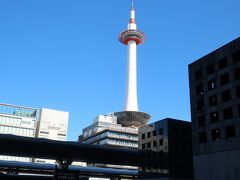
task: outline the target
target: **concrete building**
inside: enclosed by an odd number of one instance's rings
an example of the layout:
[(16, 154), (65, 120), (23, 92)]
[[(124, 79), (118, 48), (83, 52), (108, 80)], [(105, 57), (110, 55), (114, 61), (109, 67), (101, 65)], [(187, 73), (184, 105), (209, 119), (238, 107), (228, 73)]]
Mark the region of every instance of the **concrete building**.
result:
[[(137, 149), (138, 147), (138, 129), (136, 128), (126, 127), (122, 127), (122, 125), (121, 124), (117, 124), (117, 117), (112, 114), (108, 114), (110, 115), (100, 115), (95, 118), (92, 125), (89, 126), (83, 129), (83, 132), (81, 136), (79, 136), (79, 142), (89, 144), (94, 144), (110, 146), (117, 147), (133, 148)], [(104, 167), (126, 168), (132, 169), (134, 167), (124, 166), (119, 166), (105, 165), (95, 164), (95, 166)]]
[[(68, 120), (69, 113), (67, 112), (56, 110), (44, 108), (41, 109), (25, 107), (21, 106), (5, 104), (0, 104), (0, 134), (11, 134), (20, 136), (31, 137), (43, 138), (64, 141), (66, 141), (67, 134)], [(49, 160), (35, 159), (19, 157), (7, 156), (0, 156), (0, 160), (24, 161), (25, 162), (42, 162), (53, 163), (56, 161)]]
[[(12, 134), (20, 136), (31, 137), (35, 137), (36, 129), (36, 125), (38, 117), (38, 109), (31, 108), (13, 105), (5, 104), (0, 104), (0, 133), (3, 134)], [(33, 160), (30, 158), (19, 157), (7, 156), (0, 156), (0, 159), (2, 160), (21, 161), (26, 162), (30, 162)]]
[(189, 78), (190, 86), (191, 108), (192, 124), (193, 144), (194, 172), (195, 180), (230, 180), (240, 179), (240, 96), (240, 38), (238, 38), (233, 41), (205, 56), (189, 65)]
[(91, 144), (95, 144), (113, 146), (118, 146), (130, 148), (138, 148), (138, 129), (129, 127), (122, 127), (122, 125), (121, 124), (117, 124), (117, 117), (112, 114), (108, 115), (100, 115), (95, 118), (92, 125), (88, 126), (88, 127), (83, 129), (83, 135), (79, 137), (79, 141), (84, 143)]
[(139, 179), (144, 179), (167, 180), (192, 180), (193, 178), (192, 150), (191, 127), (191, 123), (184, 121), (168, 118), (166, 118), (139, 128), (139, 148), (141, 155), (141, 164), (139, 168)]
[(67, 137), (67, 133), (68, 123), (69, 113), (64, 111), (55, 110), (51, 109), (43, 108), (40, 111), (39, 115), (39, 119), (37, 129), (36, 137), (39, 138), (44, 138), (49, 139), (62, 141), (66, 141)]
[[(37, 138), (44, 138), (49, 139), (62, 141), (66, 141), (67, 137), (67, 133), (68, 123), (69, 113), (64, 111), (55, 110), (51, 109), (43, 108), (40, 111), (39, 116), (39, 120), (37, 124), (37, 128), (36, 135)], [(52, 160), (36, 159), (35, 158), (35, 162), (46, 163), (54, 163), (56, 162)]]

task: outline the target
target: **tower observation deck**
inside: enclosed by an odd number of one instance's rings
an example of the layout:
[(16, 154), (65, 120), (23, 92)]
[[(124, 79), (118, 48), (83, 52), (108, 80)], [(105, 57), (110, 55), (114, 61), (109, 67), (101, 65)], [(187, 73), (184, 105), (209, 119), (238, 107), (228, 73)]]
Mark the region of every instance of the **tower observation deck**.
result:
[(130, 21), (129, 21), (127, 30), (124, 31), (120, 33), (119, 37), (119, 41), (128, 47), (127, 68), (127, 77), (126, 90), (125, 111), (113, 113), (118, 117), (118, 123), (122, 124), (124, 126), (132, 126), (139, 127), (144, 125), (147, 123), (151, 116), (148, 114), (143, 112), (139, 112), (138, 110), (137, 91), (137, 45), (143, 44), (145, 40), (145, 36), (144, 33), (137, 29), (137, 26), (135, 22), (135, 10), (132, 4), (132, 7), (130, 11)]

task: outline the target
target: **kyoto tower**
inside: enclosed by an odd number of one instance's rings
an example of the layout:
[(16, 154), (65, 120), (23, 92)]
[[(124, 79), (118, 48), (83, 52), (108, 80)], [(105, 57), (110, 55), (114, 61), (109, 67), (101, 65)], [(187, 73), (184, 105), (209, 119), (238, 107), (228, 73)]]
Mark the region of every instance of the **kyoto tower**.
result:
[(119, 37), (119, 41), (125, 45), (127, 45), (128, 50), (127, 63), (127, 77), (126, 90), (125, 111), (113, 113), (117, 116), (118, 122), (120, 124), (121, 124), (126, 127), (130, 126), (135, 127), (139, 127), (144, 125), (147, 123), (151, 116), (148, 114), (143, 112), (139, 112), (138, 110), (137, 91), (137, 45), (143, 44), (145, 39), (144, 33), (139, 30), (137, 30), (137, 26), (135, 20), (135, 10), (132, 2), (132, 6), (130, 10), (130, 20), (128, 24), (127, 30), (124, 31), (120, 33)]

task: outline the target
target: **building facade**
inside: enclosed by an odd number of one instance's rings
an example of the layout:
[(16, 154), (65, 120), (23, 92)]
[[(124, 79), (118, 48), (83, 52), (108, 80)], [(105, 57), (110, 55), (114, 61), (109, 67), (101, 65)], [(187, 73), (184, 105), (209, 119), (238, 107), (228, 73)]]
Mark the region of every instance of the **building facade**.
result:
[[(89, 144), (95, 144), (108, 146), (126, 148), (133, 148), (137, 149), (138, 147), (138, 128), (124, 127), (122, 127), (122, 125), (117, 123), (117, 117), (112, 114), (108, 114), (110, 115), (100, 115), (98, 116), (94, 119), (93, 124), (83, 129), (83, 132), (81, 136), (79, 136), (79, 142)], [(130, 169), (136, 169), (136, 167), (126, 166), (107, 165), (99, 164), (94, 164), (94, 166), (103, 167), (121, 168)], [(93, 165), (92, 163), (91, 166)]]
[[(20, 106), (5, 104), (0, 104), (0, 133), (3, 134), (12, 134), (20, 136), (29, 137), (35, 137), (36, 131), (36, 125), (38, 117), (38, 109), (24, 107)], [(30, 158), (21, 157), (5, 156), (0, 156), (0, 159), (2, 160), (21, 161), (26, 162), (30, 162), (33, 160)]]
[(90, 144), (95, 144), (113, 146), (118, 146), (130, 148), (138, 148), (138, 128), (123, 127), (119, 124), (117, 124), (117, 117), (112, 114), (109, 115), (100, 115), (95, 118), (92, 125), (88, 126), (87, 128), (83, 129), (83, 134), (79, 139), (80, 142)]
[[(39, 138), (43, 138), (61, 141), (66, 141), (67, 137), (67, 133), (68, 123), (69, 113), (64, 111), (42, 108), (39, 113), (39, 119), (37, 125), (36, 137)], [(44, 163), (55, 163), (55, 161), (53, 160), (35, 159), (35, 162)]]
[[(0, 134), (11, 134), (19, 136), (30, 137), (43, 138), (57, 140), (62, 141), (66, 141), (67, 134), (68, 120), (69, 113), (67, 112), (56, 110), (44, 108), (41, 109), (25, 107), (21, 106), (5, 104), (0, 104)], [(27, 158), (20, 157), (6, 156), (0, 156), (0, 160), (10, 160), (15, 161), (32, 162), (53, 163), (56, 161), (51, 160), (47, 160)]]
[(141, 155), (141, 163), (139, 169), (139, 179), (147, 179), (170, 180), (193, 180), (192, 154), (191, 123), (189, 122), (173, 119), (167, 118), (144, 126), (139, 128), (139, 148)]
[(196, 180), (219, 180), (240, 179), (240, 96), (240, 38), (238, 38), (233, 41), (205, 56), (189, 65), (189, 77), (190, 87), (191, 109), (193, 142), (194, 168), (194, 175)]

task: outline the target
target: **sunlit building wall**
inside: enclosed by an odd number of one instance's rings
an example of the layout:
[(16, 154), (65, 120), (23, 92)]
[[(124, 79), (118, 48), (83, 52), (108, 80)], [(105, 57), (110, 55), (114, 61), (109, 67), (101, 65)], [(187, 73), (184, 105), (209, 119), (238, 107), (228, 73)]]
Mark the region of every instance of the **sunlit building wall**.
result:
[[(43, 108), (40, 110), (39, 117), (39, 121), (38, 121), (36, 137), (39, 138), (43, 138), (61, 141), (66, 141), (67, 137), (67, 133), (68, 123), (69, 113), (64, 111)], [(44, 163), (55, 163), (55, 161), (53, 160), (35, 159), (35, 162)]]
[[(0, 104), (0, 134), (9, 134), (26, 137), (30, 137), (43, 138), (62, 141), (66, 141), (67, 136), (68, 120), (69, 114), (68, 112), (50, 109), (44, 108), (41, 109), (25, 107), (21, 106), (5, 104)], [(56, 162), (53, 160), (35, 159), (22, 157), (4, 156), (0, 156), (0, 160), (7, 160), (16, 161), (29, 162), (54, 163)]]
[[(100, 115), (96, 117), (91, 125), (83, 129), (83, 133), (79, 138), (79, 142), (89, 144), (93, 144), (109, 146), (115, 147), (126, 148), (133, 148), (137, 149), (138, 147), (138, 128), (132, 127), (122, 127), (122, 125), (117, 123), (117, 118), (118, 117), (113, 114), (108, 114), (110, 115)], [(137, 167), (127, 166), (122, 166), (106, 164), (89, 164), (89, 166), (106, 167), (114, 168), (127, 169), (137, 169)]]
[[(36, 124), (38, 117), (38, 109), (29, 108), (20, 106), (5, 104), (0, 104), (0, 134), (10, 134), (27, 137), (35, 137), (36, 129)], [(33, 160), (30, 158), (19, 157), (7, 156), (0, 156), (0, 160), (8, 160), (17, 161), (30, 162)]]

